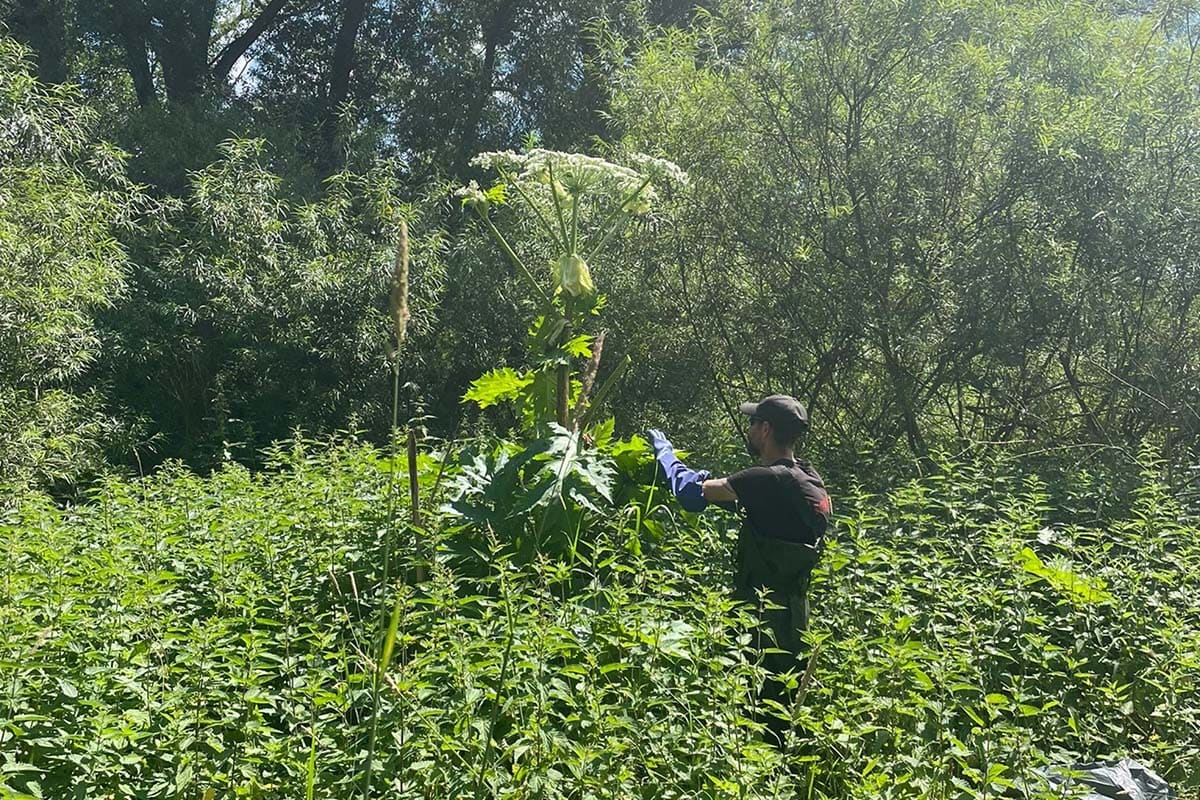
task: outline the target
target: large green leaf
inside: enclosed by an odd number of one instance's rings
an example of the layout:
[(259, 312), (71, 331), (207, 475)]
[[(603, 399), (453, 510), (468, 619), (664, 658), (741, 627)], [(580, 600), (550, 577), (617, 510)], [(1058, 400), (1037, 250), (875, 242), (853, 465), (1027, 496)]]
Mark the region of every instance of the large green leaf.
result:
[(473, 401), (479, 404), (482, 410), (505, 400), (514, 399), (535, 380), (528, 372), (518, 372), (508, 366), (489, 371), (472, 382), (470, 388), (463, 397), (464, 402)]
[(1076, 603), (1082, 605), (1111, 602), (1114, 597), (1105, 589), (1105, 582), (1098, 578), (1081, 575), (1064, 565), (1051, 566), (1044, 563), (1031, 548), (1025, 547), (1019, 553), (1020, 567), (1027, 573), (1041, 579)]

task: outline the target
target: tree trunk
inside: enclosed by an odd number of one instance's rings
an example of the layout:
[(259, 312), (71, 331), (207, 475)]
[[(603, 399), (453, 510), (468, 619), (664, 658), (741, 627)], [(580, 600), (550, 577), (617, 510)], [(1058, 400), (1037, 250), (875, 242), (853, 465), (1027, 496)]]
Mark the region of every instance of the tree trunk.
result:
[(35, 51), (37, 63), (39, 80), (49, 83), (64, 83), (68, 76), (68, 44), (63, 0), (14, 0), (7, 20), (12, 36)]
[(125, 53), (126, 65), (132, 80), (139, 105), (143, 108), (152, 104), (157, 100), (149, 59), (150, 15), (142, 4), (131, 0), (125, 0), (113, 3), (112, 9), (114, 29)]
[(355, 57), (357, 35), (365, 18), (368, 0), (344, 0), (342, 22), (338, 32), (331, 64), (329, 87), (322, 129), (325, 148), (326, 171), (333, 172), (342, 166), (344, 159), (337, 133), (338, 123), (342, 107), (349, 94), (350, 80)]
[(245, 31), (228, 44), (213, 61), (211, 71), (214, 82), (224, 82), (238, 61), (254, 43), (271, 25), (291, 0), (272, 0)]
[(1059, 352), (1059, 363), (1062, 368), (1064, 377), (1080, 409), (1080, 415), (1084, 422), (1087, 433), (1093, 443), (1112, 442), (1106, 432), (1101, 426), (1091, 406), (1086, 399), (1083, 385), (1079, 380), (1072, 366), (1072, 340), (1068, 339), (1066, 350)]
[(482, 32), (484, 41), (484, 56), (476, 86), (465, 115), (454, 171), (455, 175), (461, 177), (465, 174), (469, 163), (479, 142), (483, 113), (487, 103), (493, 92), (497, 51), (512, 35), (517, 8), (516, 0), (504, 0), (496, 5)]
[(215, 22), (216, 0), (174, 0), (165, 3), (161, 14), (157, 15), (162, 22), (161, 40), (155, 51), (162, 65), (164, 84), (168, 100), (173, 105), (187, 105), (196, 100), (206, 88), (208, 73), (208, 50)]
[(892, 391), (901, 412), (901, 425), (911, 452), (918, 457), (926, 455), (927, 449), (920, 431), (914, 400), (911, 377), (900, 360), (893, 346), (892, 338), (885, 325), (881, 330), (878, 343)]

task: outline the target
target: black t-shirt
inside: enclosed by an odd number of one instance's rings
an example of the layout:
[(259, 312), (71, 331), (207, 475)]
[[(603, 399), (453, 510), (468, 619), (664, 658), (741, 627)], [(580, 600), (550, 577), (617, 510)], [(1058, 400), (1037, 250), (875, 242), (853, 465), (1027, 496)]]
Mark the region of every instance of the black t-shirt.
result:
[(738, 498), (738, 504), (743, 508), (748, 530), (760, 536), (817, 545), (825, 532), (833, 509), (821, 477), (808, 462), (782, 459), (770, 465), (751, 467), (729, 476), (728, 480)]

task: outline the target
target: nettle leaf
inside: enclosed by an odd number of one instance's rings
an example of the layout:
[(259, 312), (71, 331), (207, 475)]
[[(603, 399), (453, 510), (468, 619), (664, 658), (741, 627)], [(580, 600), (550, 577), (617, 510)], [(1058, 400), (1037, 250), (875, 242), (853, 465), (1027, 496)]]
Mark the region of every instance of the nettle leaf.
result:
[(535, 380), (528, 372), (519, 372), (507, 366), (489, 371), (472, 382), (470, 388), (463, 397), (464, 402), (473, 401), (479, 404), (482, 410), (503, 401), (514, 399)]
[(1102, 579), (1081, 575), (1070, 569), (1067, 564), (1046, 565), (1031, 548), (1025, 547), (1020, 552), (1018, 558), (1021, 568), (1027, 573), (1043, 580), (1052, 587), (1065, 595), (1073, 602), (1080, 604), (1099, 604), (1112, 602), (1113, 597), (1106, 589), (1106, 584)]
[(692, 657), (687, 647), (689, 640), (693, 635), (695, 630), (693, 626), (679, 619), (669, 620), (645, 620), (636, 634), (639, 640), (666, 655), (690, 661)]

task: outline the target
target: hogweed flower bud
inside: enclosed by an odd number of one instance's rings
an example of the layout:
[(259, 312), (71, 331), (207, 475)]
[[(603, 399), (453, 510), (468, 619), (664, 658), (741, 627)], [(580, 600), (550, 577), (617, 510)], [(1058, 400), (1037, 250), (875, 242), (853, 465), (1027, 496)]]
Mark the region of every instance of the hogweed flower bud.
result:
[(563, 255), (552, 264), (555, 289), (564, 291), (574, 297), (588, 297), (595, 293), (595, 289), (587, 263), (576, 252)]
[(476, 181), (472, 180), (467, 184), (459, 188), (454, 192), (454, 196), (460, 198), (461, 202), (464, 207), (469, 207), (484, 212), (488, 209), (489, 203), (486, 193), (481, 189)]

